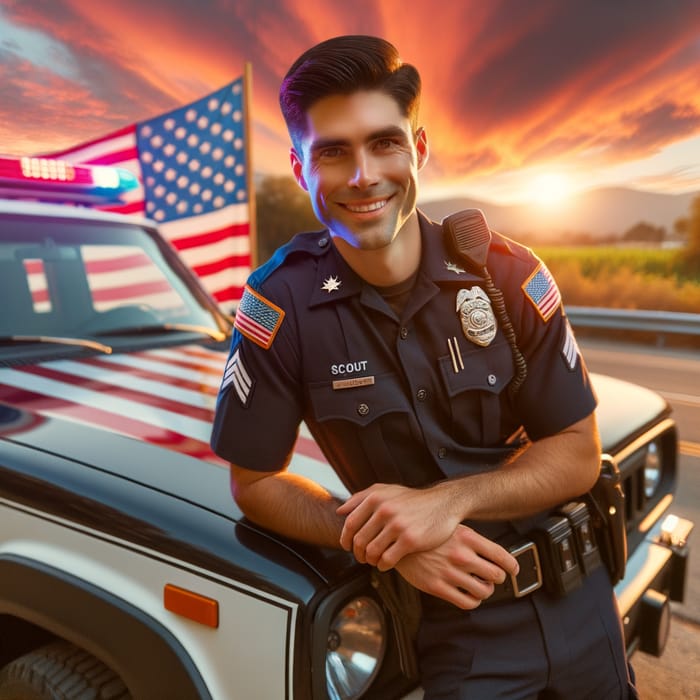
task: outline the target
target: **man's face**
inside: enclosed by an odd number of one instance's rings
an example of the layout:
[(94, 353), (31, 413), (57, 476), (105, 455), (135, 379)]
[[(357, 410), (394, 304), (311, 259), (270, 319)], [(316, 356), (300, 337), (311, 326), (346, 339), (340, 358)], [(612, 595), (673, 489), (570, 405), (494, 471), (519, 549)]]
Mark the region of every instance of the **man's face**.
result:
[(307, 111), (307, 127), (301, 143), (301, 153), (292, 148), (291, 159), (294, 175), (301, 186), (308, 191), (316, 217), (328, 227), (332, 235), (339, 237), (355, 248), (373, 250), (389, 245), (415, 210), (418, 172), (427, 158), (427, 142), (422, 128), (414, 135), (408, 118), (402, 115), (396, 102), (391, 96), (379, 91), (361, 91), (346, 95), (333, 95), (319, 100)]

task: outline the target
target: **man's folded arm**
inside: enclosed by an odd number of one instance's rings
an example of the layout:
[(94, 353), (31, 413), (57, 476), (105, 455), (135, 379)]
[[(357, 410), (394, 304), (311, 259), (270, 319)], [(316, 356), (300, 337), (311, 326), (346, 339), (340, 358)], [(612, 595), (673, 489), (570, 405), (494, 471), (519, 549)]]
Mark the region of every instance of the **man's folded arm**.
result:
[(267, 472), (247, 469), (231, 464), (231, 488), (234, 499), (245, 515), (255, 523), (285, 536), (318, 546), (340, 548), (340, 535), (345, 520), (335, 512), (342, 501), (317, 483), (303, 476), (291, 473), (283, 469)]

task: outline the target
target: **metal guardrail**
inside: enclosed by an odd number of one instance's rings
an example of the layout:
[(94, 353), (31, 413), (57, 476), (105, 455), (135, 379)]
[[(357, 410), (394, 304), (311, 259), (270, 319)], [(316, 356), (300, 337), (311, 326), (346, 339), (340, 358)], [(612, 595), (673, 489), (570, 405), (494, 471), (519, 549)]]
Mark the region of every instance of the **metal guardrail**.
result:
[(667, 334), (674, 334), (700, 336), (700, 314), (651, 310), (639, 310), (617, 309), (577, 306), (570, 306), (565, 309), (573, 326), (592, 328), (651, 332), (657, 334), (661, 343), (663, 343), (663, 336)]

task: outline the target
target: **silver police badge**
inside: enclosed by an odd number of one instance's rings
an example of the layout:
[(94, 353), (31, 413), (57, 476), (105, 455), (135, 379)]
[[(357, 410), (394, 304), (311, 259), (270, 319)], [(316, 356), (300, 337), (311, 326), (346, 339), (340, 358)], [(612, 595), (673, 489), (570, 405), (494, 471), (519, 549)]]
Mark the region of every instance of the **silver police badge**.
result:
[(495, 337), (497, 329), (497, 322), (488, 296), (482, 288), (476, 286), (468, 290), (464, 289), (459, 290), (456, 300), (456, 310), (459, 314), (463, 332), (466, 338), (477, 345), (484, 347), (488, 346)]

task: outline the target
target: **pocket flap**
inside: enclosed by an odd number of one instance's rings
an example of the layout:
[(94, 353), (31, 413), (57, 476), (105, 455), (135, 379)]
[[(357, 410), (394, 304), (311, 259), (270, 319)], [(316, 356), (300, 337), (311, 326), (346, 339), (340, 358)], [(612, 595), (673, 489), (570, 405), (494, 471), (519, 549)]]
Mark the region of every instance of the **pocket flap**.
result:
[(513, 377), (514, 371), (511, 349), (507, 342), (501, 342), (484, 348), (480, 347), (470, 347), (468, 351), (461, 353), (462, 364), (457, 363), (457, 372), (452, 356), (448, 355), (440, 358), (439, 362), (443, 378), (450, 398), (467, 390), (477, 390), (498, 394), (506, 387)]

